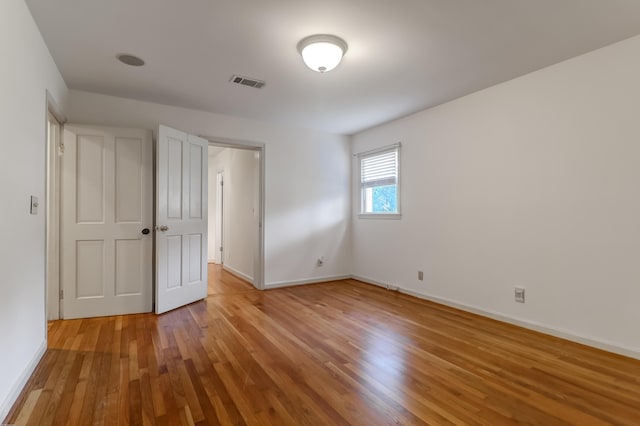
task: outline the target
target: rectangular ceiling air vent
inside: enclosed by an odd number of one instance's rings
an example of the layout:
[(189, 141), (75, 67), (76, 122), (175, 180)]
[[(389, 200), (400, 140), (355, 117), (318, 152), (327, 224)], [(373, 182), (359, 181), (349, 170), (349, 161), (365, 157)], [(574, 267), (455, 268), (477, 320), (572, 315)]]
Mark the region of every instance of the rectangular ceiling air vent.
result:
[(263, 87), (266, 83), (263, 81), (235, 75), (233, 75), (230, 81), (234, 83), (235, 83), (259, 89)]

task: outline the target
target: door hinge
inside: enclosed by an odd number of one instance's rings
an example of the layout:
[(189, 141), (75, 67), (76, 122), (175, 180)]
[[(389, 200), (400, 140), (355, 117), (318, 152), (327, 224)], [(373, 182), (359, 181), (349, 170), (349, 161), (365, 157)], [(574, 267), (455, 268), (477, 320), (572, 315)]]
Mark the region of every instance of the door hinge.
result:
[(58, 155), (60, 156), (64, 154), (65, 150), (65, 148), (64, 143), (60, 143), (58, 147)]
[(221, 253), (223, 251), (223, 247), (221, 245), (220, 250)]
[(63, 300), (64, 292), (62, 289), (60, 290), (59, 291), (59, 296), (60, 300)]

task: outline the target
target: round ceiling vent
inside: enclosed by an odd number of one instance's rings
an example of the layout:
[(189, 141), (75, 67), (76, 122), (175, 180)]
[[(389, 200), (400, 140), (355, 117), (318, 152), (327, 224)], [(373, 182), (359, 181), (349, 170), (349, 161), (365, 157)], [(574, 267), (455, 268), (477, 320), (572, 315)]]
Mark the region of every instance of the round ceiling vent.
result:
[(144, 65), (145, 61), (138, 57), (130, 54), (119, 54), (116, 56), (119, 61), (127, 65), (139, 67)]

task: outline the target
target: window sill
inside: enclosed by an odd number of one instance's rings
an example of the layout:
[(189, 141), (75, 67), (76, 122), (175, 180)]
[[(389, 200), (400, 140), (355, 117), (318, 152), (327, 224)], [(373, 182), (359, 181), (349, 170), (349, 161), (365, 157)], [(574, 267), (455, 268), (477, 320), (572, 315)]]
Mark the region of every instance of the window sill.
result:
[(362, 214), (358, 214), (358, 218), (361, 219), (375, 219), (398, 220), (402, 218), (402, 215), (399, 213), (360, 213)]

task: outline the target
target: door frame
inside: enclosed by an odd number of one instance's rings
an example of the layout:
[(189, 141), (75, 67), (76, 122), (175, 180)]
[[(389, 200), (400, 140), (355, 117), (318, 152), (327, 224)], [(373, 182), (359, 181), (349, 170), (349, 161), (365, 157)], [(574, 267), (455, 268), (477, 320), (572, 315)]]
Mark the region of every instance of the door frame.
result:
[[(45, 283), (44, 287), (45, 305), (45, 323), (51, 320), (61, 319), (60, 298), (60, 209), (61, 161), (60, 154), (64, 148), (62, 137), (64, 129), (64, 125), (67, 121), (66, 117), (50, 92), (46, 90), (46, 102), (44, 118), (45, 126), (45, 195), (44, 199), (45, 229)], [(49, 138), (49, 119), (56, 120), (57, 128), (54, 140)]]
[(265, 182), (266, 144), (258, 142), (223, 138), (204, 135), (197, 135), (200, 137), (207, 140), (210, 146), (248, 150), (257, 152), (259, 156), (258, 167), (259, 165), (258, 176), (259, 180), (258, 185), (258, 234), (256, 251), (258, 259), (254, 259), (254, 280), (253, 284), (256, 289), (265, 290), (264, 258), (265, 214)]

